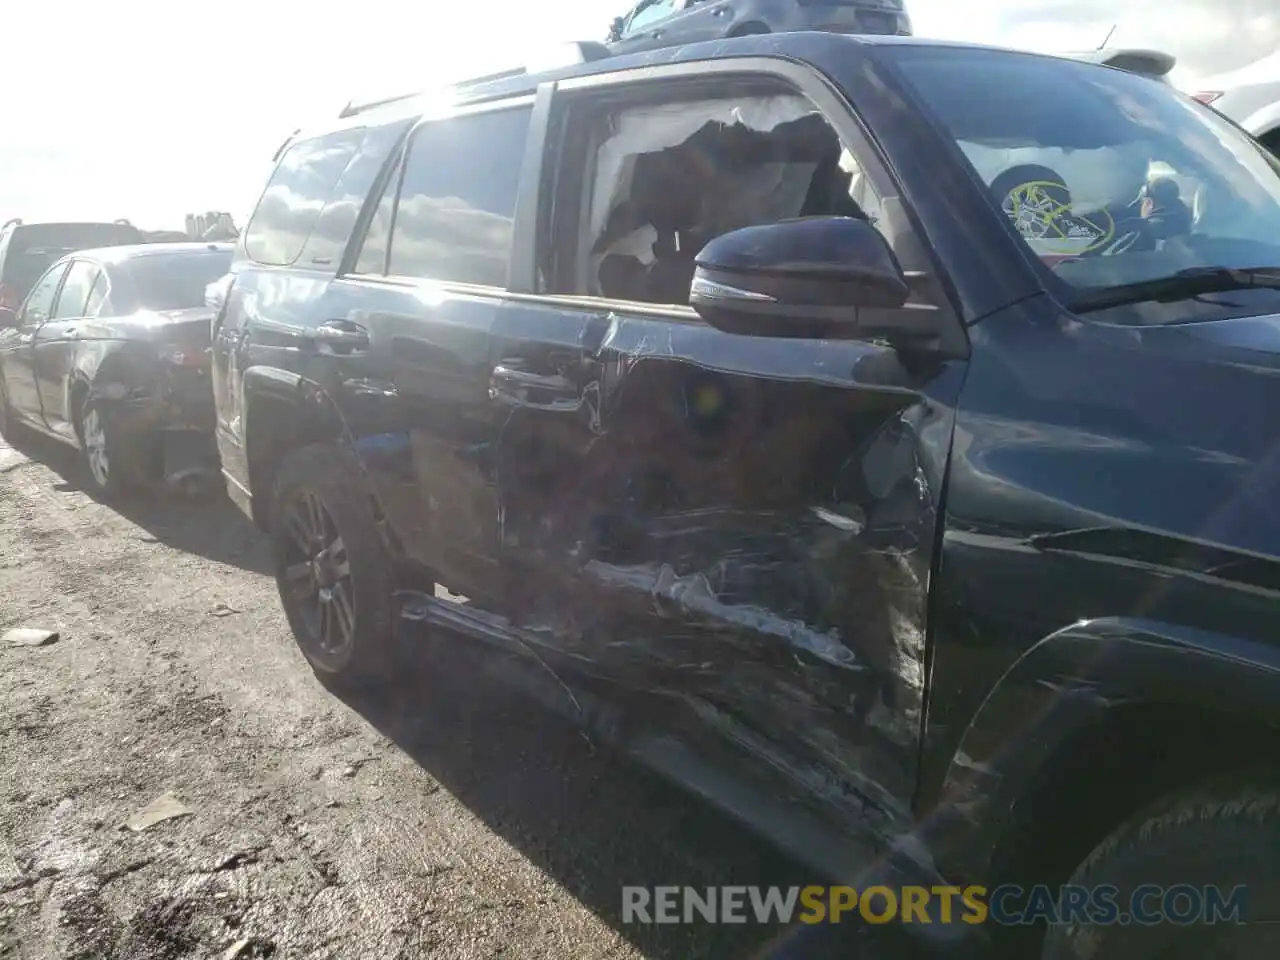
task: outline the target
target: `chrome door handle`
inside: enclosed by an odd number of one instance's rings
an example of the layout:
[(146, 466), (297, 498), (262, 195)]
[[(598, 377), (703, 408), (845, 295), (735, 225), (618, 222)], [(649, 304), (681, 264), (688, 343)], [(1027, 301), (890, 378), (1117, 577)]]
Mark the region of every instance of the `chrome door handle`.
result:
[(314, 340), (329, 352), (351, 355), (368, 349), (370, 342), (369, 332), (364, 327), (349, 321), (328, 321), (317, 326), (312, 333)]
[(558, 374), (542, 375), (499, 364), (492, 369), (489, 393), (490, 399), (517, 406), (545, 409), (576, 409), (581, 403), (581, 391), (567, 378)]

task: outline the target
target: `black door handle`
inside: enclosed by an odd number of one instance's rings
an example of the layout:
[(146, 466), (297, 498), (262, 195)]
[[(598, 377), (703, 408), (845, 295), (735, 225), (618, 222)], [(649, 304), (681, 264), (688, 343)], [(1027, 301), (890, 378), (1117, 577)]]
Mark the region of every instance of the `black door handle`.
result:
[(660, 29), (652, 31), (652, 38), (656, 39), (660, 39), (664, 34), (664, 30)]

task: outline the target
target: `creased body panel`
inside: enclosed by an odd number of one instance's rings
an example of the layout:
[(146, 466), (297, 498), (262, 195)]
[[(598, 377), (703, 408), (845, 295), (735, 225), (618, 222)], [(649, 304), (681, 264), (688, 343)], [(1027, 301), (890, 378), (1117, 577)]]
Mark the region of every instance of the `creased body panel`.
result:
[(858, 813), (877, 832), (891, 832), (909, 816), (924, 687), (926, 593), (951, 419), (949, 399), (959, 385), (962, 367), (939, 367), (910, 374), (892, 351), (875, 346), (815, 341), (774, 341), (732, 336), (684, 319), (515, 305), (505, 308), (498, 325), (499, 365), (524, 372), (525, 389), (494, 387), (495, 401), (507, 409), (498, 438), (503, 547), (512, 617), (551, 649), (598, 676), (687, 704), (703, 721), (807, 791)]

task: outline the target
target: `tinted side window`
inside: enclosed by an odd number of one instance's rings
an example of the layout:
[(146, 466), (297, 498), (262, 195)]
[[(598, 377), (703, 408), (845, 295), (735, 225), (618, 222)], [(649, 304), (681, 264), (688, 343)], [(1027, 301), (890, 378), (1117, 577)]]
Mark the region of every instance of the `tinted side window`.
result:
[(98, 316), (100, 310), (108, 295), (110, 286), (106, 271), (99, 271), (89, 295), (84, 311), (86, 316)]
[(23, 325), (39, 324), (48, 319), (59, 284), (67, 269), (68, 264), (60, 264), (43, 275), (33, 288), (23, 307), (22, 321)]
[(78, 260), (73, 262), (62, 287), (52, 314), (52, 319), (66, 319), (86, 316), (86, 304), (99, 272), (97, 266), (89, 261)]
[(314, 227), (303, 253), (304, 260), (310, 265), (336, 268), (346, 249), (366, 200), (377, 182), (389, 157), (398, 146), (410, 122), (406, 120), (389, 126), (369, 129), (358, 152), (332, 191), (323, 212)]
[(418, 127), (410, 141), (395, 216), (388, 270), (389, 274), (495, 286), (506, 286), (518, 187), (531, 113), (528, 106), (431, 122)]
[(642, 6), (635, 11), (625, 29), (625, 35), (632, 35), (633, 33), (668, 17), (674, 12), (674, 0), (653, 0), (653, 2)]
[(297, 260), (331, 192), (361, 143), (364, 133), (363, 129), (340, 131), (295, 143), (283, 154), (245, 231), (245, 250), (248, 256), (259, 263), (282, 266), (291, 264)]

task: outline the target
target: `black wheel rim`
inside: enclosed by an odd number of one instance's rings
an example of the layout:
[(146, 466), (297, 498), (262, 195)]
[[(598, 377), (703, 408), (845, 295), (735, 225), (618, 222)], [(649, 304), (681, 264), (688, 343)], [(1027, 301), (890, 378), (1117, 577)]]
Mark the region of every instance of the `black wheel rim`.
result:
[(315, 653), (328, 662), (343, 657), (353, 646), (356, 608), (349, 561), (345, 545), (328, 510), (313, 492), (302, 490), (288, 500), (280, 518), (283, 553), (282, 586), (286, 596), (305, 625), (309, 641)]

